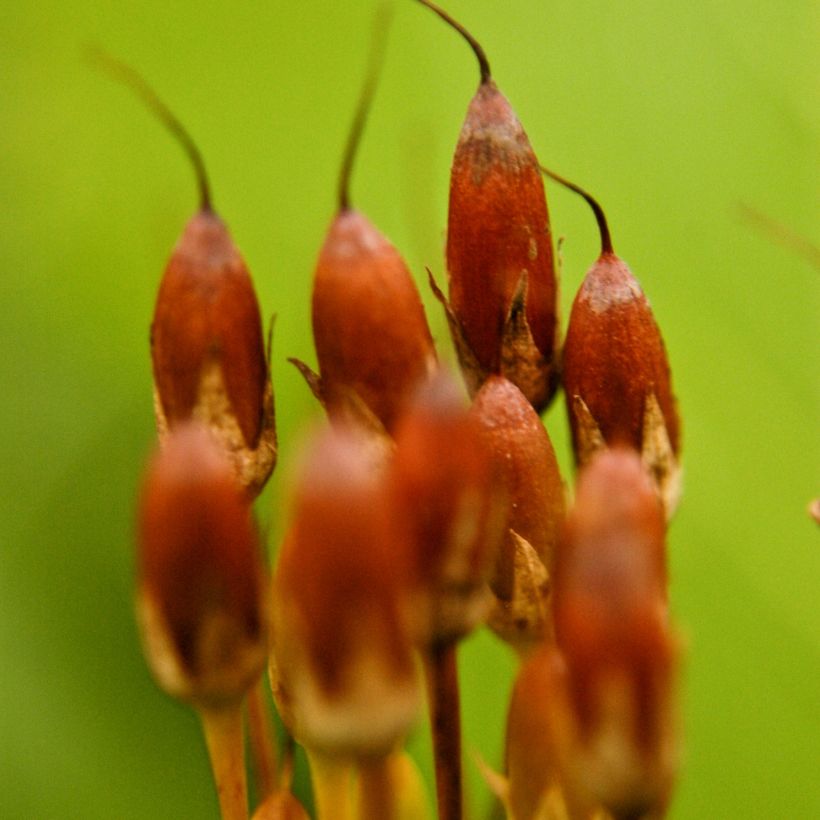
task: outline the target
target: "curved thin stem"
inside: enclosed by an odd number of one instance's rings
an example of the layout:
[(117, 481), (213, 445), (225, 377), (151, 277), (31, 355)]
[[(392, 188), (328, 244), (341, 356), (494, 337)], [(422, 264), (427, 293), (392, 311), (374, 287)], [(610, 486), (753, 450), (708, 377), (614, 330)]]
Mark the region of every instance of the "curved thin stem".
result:
[(378, 8), (374, 24), (374, 30), (366, 75), (344, 150), (339, 179), (338, 200), (340, 212), (350, 209), (349, 186), (353, 165), (362, 134), (377, 86), (386, 51), (387, 34), (392, 16), (392, 7), (382, 3)]
[(607, 221), (603, 209), (594, 197), (580, 187), (554, 172), (544, 166), (540, 166), (542, 173), (567, 188), (578, 194), (584, 198), (593, 211), (598, 225), (601, 241), (601, 255), (614, 253)]
[(104, 70), (114, 79), (129, 87), (143, 102), (147, 107), (162, 123), (183, 148), (194, 169), (198, 186), (201, 211), (212, 211), (210, 186), (202, 155), (189, 133), (173, 113), (148, 83), (135, 69), (97, 47), (90, 47), (87, 52), (90, 60)]
[(480, 81), (482, 85), (491, 80), (491, 72), (489, 62), (484, 49), (465, 27), (458, 22), (439, 6), (429, 0), (419, 0), (420, 3), (428, 8), (436, 14), (459, 33), (467, 41), (474, 53), (479, 63), (480, 75)]

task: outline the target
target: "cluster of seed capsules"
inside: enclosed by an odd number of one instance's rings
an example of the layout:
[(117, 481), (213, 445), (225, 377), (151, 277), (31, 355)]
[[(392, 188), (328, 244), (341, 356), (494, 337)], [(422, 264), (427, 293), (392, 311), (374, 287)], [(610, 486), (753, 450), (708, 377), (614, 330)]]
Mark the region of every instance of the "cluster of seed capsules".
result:
[[(401, 748), (418, 715), (425, 679), (434, 745), (438, 817), (463, 818), (456, 646), (484, 623), (517, 651), (521, 661), (508, 712), (504, 772), (490, 778), (511, 819), (661, 817), (669, 803), (677, 760), (675, 691), (678, 645), (668, 617), (665, 533), (679, 490), (679, 425), (663, 341), (646, 299), (627, 265), (614, 254), (603, 211), (587, 193), (541, 167), (512, 108), (493, 80), (485, 53), (466, 30), (430, 1), (419, 0), (464, 35), (479, 60), (481, 78), (456, 145), (451, 178), (446, 250), (448, 297), (429, 279), (446, 315), (469, 397), (438, 360), (416, 284), (397, 250), (348, 199), (350, 169), (372, 91), (374, 72), (364, 93), (343, 164), (339, 205), (316, 263), (311, 310), (319, 373), (296, 361), (329, 421), (313, 435), (292, 493), (289, 526), (271, 579), (263, 558), (250, 507), (275, 467), (277, 452), (269, 358), (257, 302), (245, 264), (212, 206), (201, 158), (184, 130), (141, 79), (120, 64), (111, 64), (178, 136), (197, 167), (202, 207), (185, 228), (163, 276), (150, 335), (160, 447), (144, 478), (138, 516), (138, 616), (148, 661), (161, 687), (200, 710), (224, 818), (248, 818), (243, 741), (242, 704), (251, 698), (251, 734), (260, 784), (255, 819), (308, 816), (290, 792), (287, 774), (272, 773), (259, 682), (268, 677), (281, 720), (310, 758), (318, 817), (410, 818), (427, 816), (415, 769)], [(563, 344), (556, 312), (557, 289), (543, 173), (583, 194), (597, 217), (603, 247), (575, 298)], [(547, 432), (538, 416), (563, 386), (578, 471), (571, 504)]]

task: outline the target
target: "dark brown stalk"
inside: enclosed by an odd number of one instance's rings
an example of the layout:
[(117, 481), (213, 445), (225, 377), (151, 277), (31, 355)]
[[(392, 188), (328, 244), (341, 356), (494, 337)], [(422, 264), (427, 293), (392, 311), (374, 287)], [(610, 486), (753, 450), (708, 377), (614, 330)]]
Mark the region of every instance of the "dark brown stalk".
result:
[(88, 48), (89, 59), (103, 69), (114, 79), (129, 87), (157, 117), (182, 147), (193, 166), (198, 186), (201, 211), (212, 212), (210, 186), (202, 155), (189, 133), (173, 113), (141, 75), (130, 66), (97, 47)]
[(463, 813), (461, 747), (460, 706), (456, 646), (455, 642), (435, 645), (428, 650), (425, 659), (425, 672), (427, 680), (429, 709), (434, 750), (438, 814), (439, 820), (461, 820)]
[(377, 86), (386, 51), (387, 35), (392, 15), (392, 7), (383, 4), (379, 7), (374, 24), (374, 31), (365, 81), (361, 91), (357, 107), (344, 151), (339, 179), (338, 200), (340, 212), (350, 209), (349, 185), (352, 169), (360, 140)]
[(257, 794), (257, 802), (260, 803), (277, 789), (277, 761), (275, 741), (271, 727), (270, 715), (262, 679), (248, 692), (247, 710), (248, 728)]
[(420, 3), (430, 9), (454, 29), (461, 34), (463, 38), (467, 41), (474, 53), (479, 63), (480, 75), (480, 80), (482, 85), (491, 80), (491, 72), (488, 59), (482, 47), (475, 38), (471, 35), (467, 29), (441, 8), (429, 0), (419, 0)]
[(593, 211), (598, 225), (601, 241), (601, 255), (614, 253), (607, 221), (603, 210), (599, 203), (586, 191), (570, 181), (547, 168), (542, 165), (541, 170), (545, 175), (577, 194), (583, 197)]

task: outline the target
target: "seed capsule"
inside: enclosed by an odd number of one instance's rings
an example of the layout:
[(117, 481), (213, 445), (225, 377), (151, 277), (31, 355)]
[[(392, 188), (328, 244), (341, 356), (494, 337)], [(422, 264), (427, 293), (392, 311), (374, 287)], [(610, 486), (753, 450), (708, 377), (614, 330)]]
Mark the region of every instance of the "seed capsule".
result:
[(212, 212), (202, 211), (191, 219), (170, 259), (159, 290), (151, 332), (151, 346), (155, 385), (155, 408), (160, 436), (164, 439), (170, 429), (192, 417), (207, 425), (232, 459), (240, 484), (254, 496), (264, 485), (276, 462), (276, 445), (273, 396), (261, 330), (261, 316), (248, 272), (222, 221)]
[(558, 331), (557, 294), (548, 213), (539, 166), (526, 134), (507, 100), (492, 80), (486, 55), (474, 38), (457, 22), (429, 0), (420, 0), (466, 38), (480, 63), (481, 83), (469, 106), (454, 155), (451, 174), (446, 256), (449, 281), (449, 305), (442, 297), (461, 364), (470, 392), (475, 393), (488, 374), (502, 374), (515, 384), (539, 412), (547, 405), (557, 387), (556, 360)]
[(275, 579), (275, 631), (272, 675), (278, 700), (294, 736), (309, 748), (337, 758), (387, 755), (403, 738), (416, 716), (419, 700), (411, 649), (407, 610), (408, 556), (402, 533), (394, 528), (382, 475), (361, 446), (360, 436), (340, 426), (324, 431), (313, 444), (295, 491), (293, 523), (282, 547)]
[(556, 541), (565, 515), (564, 487), (551, 441), (540, 419), (519, 389), (504, 377), (490, 376), (476, 395), (471, 412), (478, 422), (484, 439), (504, 480), (510, 501), (506, 536), (490, 583), (497, 600), (488, 624), (502, 637), (522, 649), (528, 648), (544, 639), (552, 631), (548, 604), (549, 580)]
[(152, 459), (143, 484), (138, 521), (138, 613), (147, 659), (160, 686), (170, 694), (200, 706), (213, 707), (240, 699), (265, 668), (268, 635), (267, 582), (249, 506), (237, 489), (231, 465), (206, 429), (194, 423), (182, 424), (169, 434), (164, 448)]
[(276, 464), (276, 442), (273, 394), (262, 332), (260, 311), (248, 271), (223, 222), (212, 210), (209, 182), (201, 154), (185, 128), (137, 72), (107, 55), (100, 53), (94, 56), (110, 74), (133, 90), (183, 147), (194, 169), (200, 193), (200, 211), (191, 218), (169, 260), (159, 288), (151, 330), (151, 351), (154, 380), (154, 408), (161, 443), (175, 426), (194, 418), (207, 425), (231, 459), (240, 485), (252, 496), (260, 491)]
[(402, 419), (396, 434), (396, 449), (390, 475), (397, 517), (410, 534), (414, 576), (429, 604), (429, 623), (420, 628), (428, 636), (422, 643), (445, 644), (461, 638), (484, 620), (492, 600), (487, 584), (503, 538), (507, 507), (504, 490), (475, 418), (465, 408), (458, 391), (450, 377), (442, 373), (422, 388)]
[(616, 447), (596, 455), (579, 476), (575, 504), (571, 510), (556, 555), (553, 596), (556, 637), (567, 663), (570, 709), (574, 738), (567, 774), (570, 787), (590, 802), (602, 804), (617, 817), (634, 817), (666, 806), (676, 765), (674, 698), (677, 644), (669, 624), (667, 609), (663, 511), (652, 483), (636, 452)]
[(668, 515), (672, 515), (680, 496), (680, 426), (665, 347), (648, 301), (628, 266), (613, 251), (606, 219), (598, 203), (582, 189), (545, 169), (546, 173), (584, 197), (594, 210), (600, 231), (602, 248), (600, 257), (586, 275), (573, 305), (563, 352), (563, 378), (576, 461), (581, 466), (602, 446), (620, 444), (631, 446), (638, 451), (655, 478)]
[[(353, 161), (373, 94), (382, 51), (375, 51), (345, 151), (339, 185), (339, 209), (328, 231), (315, 271), (312, 304), (313, 331), (320, 374), (315, 386), (332, 419), (371, 414), (376, 424), (392, 433), (401, 410), (419, 383), (431, 373), (436, 363), (435, 351), (421, 301), (409, 270), (396, 249), (364, 215), (350, 207), (348, 190)], [(375, 39), (377, 45), (383, 44), (384, 36)]]

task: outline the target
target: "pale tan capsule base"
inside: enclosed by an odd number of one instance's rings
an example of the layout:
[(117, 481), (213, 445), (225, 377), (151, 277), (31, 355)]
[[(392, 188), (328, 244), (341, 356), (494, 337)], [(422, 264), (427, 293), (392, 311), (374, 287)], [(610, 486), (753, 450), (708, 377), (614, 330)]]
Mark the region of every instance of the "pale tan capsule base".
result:
[[(665, 421), (655, 393), (651, 393), (645, 398), (643, 424), (643, 446), (640, 458), (654, 481), (665, 510), (667, 521), (671, 520), (677, 508), (682, 492), (682, 468), (672, 448)], [(572, 410), (577, 424), (578, 458), (579, 466), (583, 466), (600, 450), (607, 446), (600, 429), (589, 408), (580, 396), (576, 395), (572, 400)]]
[(671, 702), (660, 703), (659, 735), (651, 750), (643, 749), (635, 742), (633, 731), (641, 705), (635, 702), (634, 690), (626, 679), (614, 674), (601, 682), (597, 691), (597, 715), (587, 739), (575, 734), (572, 742), (574, 750), (568, 776), (571, 783), (583, 794), (617, 814), (619, 808), (644, 807), (641, 816), (661, 817), (671, 791), (673, 778), (678, 765)]
[[(413, 666), (409, 675), (399, 676), (382, 655), (384, 647), (361, 642), (351, 645), (345, 658), (340, 682), (336, 690), (329, 692), (324, 689), (302, 637), (305, 623), (293, 606), (284, 613), (281, 599), (275, 609), (274, 647), (270, 659), (271, 688), (282, 719), (296, 740), (309, 749), (321, 754), (352, 759), (389, 754), (403, 741), (419, 714), (421, 698), (418, 676)], [(373, 617), (373, 613), (361, 612), (361, 618)]]
[[(202, 672), (196, 675), (191, 674), (184, 664), (170, 636), (170, 630), (160, 609), (148, 591), (137, 592), (136, 603), (137, 620), (144, 653), (149, 666), (159, 686), (169, 695), (199, 707), (216, 708), (241, 699), (262, 673), (267, 662), (266, 639), (267, 630), (264, 626), (259, 640), (251, 642), (243, 636), (241, 626), (223, 613), (215, 612), (203, 621), (197, 633), (196, 655)], [(265, 612), (265, 607), (260, 604), (260, 611)]]
[[(209, 429), (232, 463), (240, 486), (252, 497), (258, 495), (274, 468), (277, 460), (277, 440), (276, 435), (273, 391), (271, 381), (267, 379), (263, 396), (262, 428), (256, 447), (252, 449), (248, 447), (231, 405), (224, 383), (219, 359), (211, 359), (203, 368), (200, 380), (197, 399), (192, 412), (192, 418), (200, 422)], [(154, 389), (154, 409), (160, 444), (163, 445), (171, 431), (155, 384)]]

